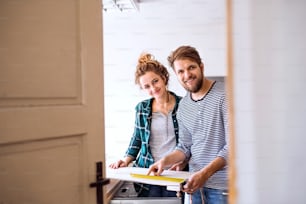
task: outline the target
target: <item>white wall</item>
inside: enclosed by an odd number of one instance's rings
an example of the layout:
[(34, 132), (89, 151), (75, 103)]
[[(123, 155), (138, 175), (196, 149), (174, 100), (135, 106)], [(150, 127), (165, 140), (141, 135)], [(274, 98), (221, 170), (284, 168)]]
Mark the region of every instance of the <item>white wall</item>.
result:
[[(209, 76), (226, 76), (226, 45), (225, 41), (226, 37), (225, 10), (225, 1), (217, 0), (213, 3), (209, 0), (169, 0), (147, 1), (143, 0), (140, 4), (140, 8), (139, 12), (119, 12), (112, 11), (103, 13), (104, 37), (105, 102), (106, 116), (106, 153), (108, 162), (113, 161), (123, 156), (133, 132), (134, 120), (134, 108), (138, 102), (148, 96), (139, 89), (134, 83), (134, 75), (135, 69), (139, 55), (145, 51), (151, 52), (158, 60), (168, 67), (167, 58), (171, 51), (181, 45), (191, 45), (196, 47), (199, 51), (205, 64), (206, 74)], [(170, 75), (169, 89), (180, 95), (184, 95), (185, 91), (179, 84), (170, 67), (169, 69)]]
[[(306, 180), (306, 155), (303, 150), (306, 144), (306, 89), (306, 48), (305, 37), (306, 1), (300, 0), (287, 1), (283, 0), (233, 0), (234, 16), (234, 89), (237, 174), (238, 204), (302, 204), (306, 203), (306, 195), (304, 188)], [(191, 44), (199, 49), (206, 65), (206, 74), (211, 76), (226, 75), (225, 52), (225, 1), (188, 1), (177, 1), (165, 0), (165, 7), (154, 8), (154, 1), (150, 1), (139, 8), (149, 13), (147, 17), (140, 13), (125, 14), (121, 13), (104, 14), (105, 71), (106, 137), (107, 143), (106, 151), (109, 161), (124, 153), (133, 130), (134, 116), (134, 107), (138, 101), (146, 97), (134, 83), (134, 71), (138, 56), (143, 51), (150, 51), (162, 62), (167, 65), (166, 58), (171, 50), (182, 44)], [(184, 95), (184, 90), (180, 88), (172, 73), (170, 88)]]
[(283, 204), (287, 203), (302, 204), (306, 203), (305, 183), (306, 179), (306, 155), (304, 150), (306, 143), (306, 89), (306, 45), (305, 40), (306, 32), (305, 23), (306, 15), (305, 11), (306, 1), (297, 0), (285, 1), (270, 0), (266, 1), (234, 0), (234, 55), (235, 101), (237, 170), (238, 204)]

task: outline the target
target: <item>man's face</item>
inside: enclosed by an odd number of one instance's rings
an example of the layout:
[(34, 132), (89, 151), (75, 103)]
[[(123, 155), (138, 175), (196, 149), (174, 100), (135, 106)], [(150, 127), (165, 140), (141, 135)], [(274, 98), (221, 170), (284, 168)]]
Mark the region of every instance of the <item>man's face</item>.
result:
[(184, 88), (188, 91), (192, 93), (194, 93), (198, 92), (201, 88), (203, 81), (203, 71), (204, 67), (202, 63), (200, 66), (195, 62), (188, 59), (183, 59), (179, 60), (175, 60), (173, 64), (174, 70), (177, 76), (179, 81)]

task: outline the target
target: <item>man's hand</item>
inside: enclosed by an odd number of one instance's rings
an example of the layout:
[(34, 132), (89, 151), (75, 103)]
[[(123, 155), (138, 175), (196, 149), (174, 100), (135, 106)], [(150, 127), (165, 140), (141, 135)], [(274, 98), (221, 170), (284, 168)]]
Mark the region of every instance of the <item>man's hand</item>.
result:
[(201, 170), (194, 173), (189, 177), (187, 182), (183, 187), (183, 192), (192, 193), (193, 193), (204, 185), (207, 181), (214, 173), (223, 168), (226, 164), (226, 162), (224, 158), (220, 157), (216, 157), (214, 160), (202, 169)]
[(188, 163), (187, 161), (182, 161), (184, 162), (180, 162), (173, 165), (168, 169), (170, 170), (181, 171), (185, 168)]
[(152, 173), (156, 176), (162, 175), (160, 174), (163, 172), (165, 164), (164, 166), (164, 162), (163, 159), (160, 160), (151, 165), (147, 174), (148, 175), (150, 175)]
[[(177, 164), (183, 161), (185, 161), (186, 158), (184, 153), (178, 150), (175, 150), (169, 154), (153, 164), (154, 165), (151, 165), (147, 174), (148, 175), (150, 175), (152, 173), (157, 176), (161, 175), (161, 174), (165, 168), (168, 168), (173, 165), (177, 163)], [(172, 168), (176, 168), (178, 166), (176, 166)]]
[(182, 191), (190, 194), (194, 193), (194, 192), (202, 187), (206, 181), (206, 176), (205, 176), (200, 172), (202, 171), (198, 171), (191, 175), (186, 182), (186, 183), (183, 187)]

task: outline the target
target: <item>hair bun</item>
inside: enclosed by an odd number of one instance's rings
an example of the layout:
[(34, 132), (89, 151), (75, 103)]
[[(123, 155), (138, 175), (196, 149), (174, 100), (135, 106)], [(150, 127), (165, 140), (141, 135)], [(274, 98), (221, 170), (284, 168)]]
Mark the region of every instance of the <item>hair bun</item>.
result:
[(141, 64), (145, 64), (149, 62), (152, 62), (154, 60), (154, 56), (151, 54), (147, 53), (143, 53), (143, 55), (142, 53), (138, 60), (138, 63)]

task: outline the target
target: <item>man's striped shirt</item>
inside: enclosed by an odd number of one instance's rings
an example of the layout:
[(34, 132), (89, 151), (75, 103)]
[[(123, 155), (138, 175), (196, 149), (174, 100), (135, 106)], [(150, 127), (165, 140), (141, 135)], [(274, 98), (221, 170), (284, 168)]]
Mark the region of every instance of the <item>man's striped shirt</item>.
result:
[[(186, 96), (180, 101), (177, 117), (179, 126), (179, 143), (176, 149), (184, 152), (187, 158), (190, 159), (189, 164), (190, 171), (193, 172), (199, 171), (217, 157), (223, 157), (227, 162), (228, 158), (228, 136), (227, 103), (224, 88), (224, 82), (215, 82), (209, 91), (201, 100), (195, 101), (191, 98), (191, 93), (187, 92)], [(211, 176), (205, 184), (205, 187), (217, 189), (227, 189), (227, 166)]]

